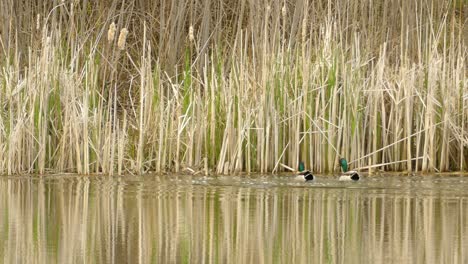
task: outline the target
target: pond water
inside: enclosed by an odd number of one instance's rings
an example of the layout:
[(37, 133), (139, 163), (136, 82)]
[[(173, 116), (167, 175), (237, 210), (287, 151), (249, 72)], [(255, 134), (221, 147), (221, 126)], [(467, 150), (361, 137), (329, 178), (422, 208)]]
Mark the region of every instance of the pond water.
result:
[(391, 176), (367, 177), (358, 182), (340, 182), (332, 177), (323, 177), (312, 183), (296, 182), (289, 176), (222, 176), (216, 177), (171, 175), (165, 176), (88, 177), (73, 175), (42, 177), (0, 177), (0, 262), (5, 263), (390, 263), (468, 263), (468, 177), (452, 176)]

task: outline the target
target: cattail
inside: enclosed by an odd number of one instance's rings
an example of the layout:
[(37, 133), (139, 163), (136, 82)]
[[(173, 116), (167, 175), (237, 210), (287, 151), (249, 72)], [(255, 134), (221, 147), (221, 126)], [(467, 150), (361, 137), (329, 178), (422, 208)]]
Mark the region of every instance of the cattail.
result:
[(36, 30), (39, 30), (40, 28), (40, 14), (37, 14), (36, 23)]
[(286, 17), (286, 11), (287, 13), (286, 5), (283, 5), (282, 10), (281, 10), (283, 18)]
[(117, 47), (118, 45), (119, 50), (124, 50), (126, 42), (126, 38), (128, 33), (128, 30), (125, 28), (123, 28), (120, 32), (120, 34), (118, 40)]
[(114, 22), (113, 21), (109, 27), (108, 33), (107, 38), (108, 36), (108, 42), (112, 42), (113, 41), (115, 36), (116, 26)]
[(194, 30), (192, 24), (189, 28), (189, 38), (190, 42), (193, 42), (194, 40)]

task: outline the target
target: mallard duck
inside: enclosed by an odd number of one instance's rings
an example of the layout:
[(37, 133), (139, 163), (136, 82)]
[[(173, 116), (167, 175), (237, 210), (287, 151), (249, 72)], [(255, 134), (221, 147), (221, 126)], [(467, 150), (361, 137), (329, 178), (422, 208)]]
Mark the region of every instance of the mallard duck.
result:
[(360, 176), (357, 171), (349, 171), (348, 168), (348, 163), (346, 159), (345, 158), (341, 158), (339, 161), (339, 163), (343, 172), (343, 173), (339, 178), (340, 181), (350, 181), (348, 180), (358, 181), (360, 178)]
[(296, 176), (296, 179), (299, 180), (311, 181), (315, 179), (315, 177), (310, 171), (306, 170), (307, 171), (300, 172), (298, 176)]
[(315, 179), (315, 177), (309, 170), (305, 170), (305, 167), (303, 162), (300, 162), (299, 165), (298, 172), (299, 170), (299, 175), (296, 176), (296, 180), (300, 180), (311, 181)]

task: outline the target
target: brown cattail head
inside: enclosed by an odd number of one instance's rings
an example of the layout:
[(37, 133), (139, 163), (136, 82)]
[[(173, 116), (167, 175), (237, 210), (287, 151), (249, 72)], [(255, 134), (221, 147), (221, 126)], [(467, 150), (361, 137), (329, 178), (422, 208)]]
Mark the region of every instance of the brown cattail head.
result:
[(117, 47), (118, 45), (119, 50), (124, 50), (125, 48), (126, 40), (128, 32), (129, 31), (125, 28), (123, 28), (120, 32), (120, 34), (118, 40)]
[(194, 30), (192, 25), (190, 25), (189, 30), (189, 38), (190, 42), (194, 42)]
[(107, 38), (108, 38), (108, 42), (112, 42), (114, 39), (116, 30), (116, 26), (114, 22), (113, 21), (109, 27)]
[(41, 18), (40, 14), (37, 14), (36, 21), (36, 30), (39, 30), (41, 26), (41, 25), (40, 21), (41, 23)]

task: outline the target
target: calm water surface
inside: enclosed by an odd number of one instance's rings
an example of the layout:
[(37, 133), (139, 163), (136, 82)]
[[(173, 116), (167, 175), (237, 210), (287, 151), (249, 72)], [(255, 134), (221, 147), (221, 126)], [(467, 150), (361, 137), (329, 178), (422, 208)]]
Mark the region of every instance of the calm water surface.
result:
[(359, 182), (339, 182), (332, 178), (322, 178), (313, 183), (293, 182), (290, 176), (223, 176), (218, 177), (190, 176), (92, 177), (61, 175), (45, 177), (0, 177), (0, 263), (468, 263), (468, 177), (423, 177), (417, 176), (405, 177), (393, 176), (368, 177)]

